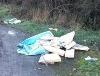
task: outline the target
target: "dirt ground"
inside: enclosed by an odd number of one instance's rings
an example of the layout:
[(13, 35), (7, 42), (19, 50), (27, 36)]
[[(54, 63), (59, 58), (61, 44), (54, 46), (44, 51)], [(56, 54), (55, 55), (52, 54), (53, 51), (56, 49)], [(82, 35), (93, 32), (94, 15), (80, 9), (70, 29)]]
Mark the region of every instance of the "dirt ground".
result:
[[(59, 63), (52, 65), (47, 65), (49, 66), (38, 64), (38, 62), (39, 56), (27, 56), (18, 54), (16, 50), (17, 50), (17, 47), (16, 47), (19, 42), (28, 37), (26, 34), (18, 30), (2, 25), (0, 25), (0, 76), (71, 76), (71, 74), (73, 67), (74, 60), (72, 59), (65, 59), (65, 61), (63, 61), (60, 63)], [(9, 31), (13, 31), (15, 33), (13, 34), (9, 33)]]

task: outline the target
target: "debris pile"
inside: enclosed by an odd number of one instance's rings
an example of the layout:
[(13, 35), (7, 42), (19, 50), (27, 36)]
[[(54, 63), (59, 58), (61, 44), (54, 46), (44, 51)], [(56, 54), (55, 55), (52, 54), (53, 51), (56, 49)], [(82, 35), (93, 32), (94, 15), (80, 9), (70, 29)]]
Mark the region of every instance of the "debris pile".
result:
[(67, 58), (74, 58), (75, 50), (82, 50), (87, 51), (90, 49), (86, 46), (85, 46), (78, 44), (74, 41), (75, 32), (73, 31), (64, 35), (60, 37), (56, 37), (49, 31), (45, 32), (44, 32), (29, 38), (25, 40), (18, 44), (18, 48), (17, 52), (25, 55), (36, 55), (41, 54), (41, 56), (38, 62), (41, 63), (48, 64), (46, 63), (53, 64), (56, 62), (61, 62), (61, 57), (59, 56), (63, 56)]
[(4, 23), (7, 24), (16, 24), (21, 23), (21, 20), (19, 20), (16, 18), (11, 18), (13, 19), (8, 19), (4, 20)]

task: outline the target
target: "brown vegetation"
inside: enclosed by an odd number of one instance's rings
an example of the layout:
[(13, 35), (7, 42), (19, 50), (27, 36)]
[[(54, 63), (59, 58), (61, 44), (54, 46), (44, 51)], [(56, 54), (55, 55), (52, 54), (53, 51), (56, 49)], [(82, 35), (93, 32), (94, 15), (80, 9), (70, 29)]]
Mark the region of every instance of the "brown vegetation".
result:
[(84, 27), (89, 28), (96, 30), (99, 28), (100, 28), (99, 23), (100, 25), (100, 1), (98, 0), (15, 0), (17, 1), (13, 0), (1, 0), (0, 2), (8, 4), (13, 4), (19, 6), (19, 9), (14, 11), (13, 12), (14, 15), (18, 14), (18, 17), (23, 18), (30, 19), (34, 21), (44, 23), (44, 22), (48, 23), (53, 24), (61, 25), (69, 27), (77, 26), (77, 24), (82, 26), (84, 29)]

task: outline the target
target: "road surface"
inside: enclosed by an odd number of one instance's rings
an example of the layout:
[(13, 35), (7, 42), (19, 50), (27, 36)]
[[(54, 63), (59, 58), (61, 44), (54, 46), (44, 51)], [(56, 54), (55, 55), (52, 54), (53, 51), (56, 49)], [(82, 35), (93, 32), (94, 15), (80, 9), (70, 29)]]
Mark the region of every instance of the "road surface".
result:
[(38, 64), (38, 62), (39, 56), (29, 56), (21, 55), (16, 52), (17, 48), (18, 47), (16, 47), (19, 42), (26, 38), (27, 38), (26, 34), (20, 31), (13, 28), (2, 25), (0, 25), (0, 76), (70, 76), (71, 74), (71, 73), (73, 66), (73, 61), (72, 59), (67, 61), (68, 60), (63, 61), (62, 63), (58, 63), (53, 65), (47, 65), (49, 66)]

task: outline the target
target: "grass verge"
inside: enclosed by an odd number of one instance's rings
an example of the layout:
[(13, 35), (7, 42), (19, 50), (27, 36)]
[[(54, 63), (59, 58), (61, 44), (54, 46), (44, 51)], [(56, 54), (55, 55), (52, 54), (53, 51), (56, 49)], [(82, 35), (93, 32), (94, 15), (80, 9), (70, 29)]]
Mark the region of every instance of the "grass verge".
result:
[[(76, 32), (75, 39), (76, 42), (82, 44), (89, 46), (92, 50), (91, 50), (88, 52), (80, 52), (79, 54), (79, 51), (77, 55), (76, 53), (75, 64), (75, 68), (77, 69), (73, 74), (73, 76), (100, 76), (99, 69), (100, 71), (100, 51), (99, 52), (98, 50), (100, 50), (100, 45), (99, 47), (100, 43), (100, 30), (96, 31), (89, 30), (85, 31), (87, 30), (72, 28), (74, 29), (69, 29), (59, 26), (49, 25), (43, 24), (39, 24), (32, 21), (30, 21), (22, 20), (22, 23), (20, 24), (14, 25), (8, 24), (7, 26), (13, 27), (19, 29), (28, 33), (32, 35), (30, 36), (46, 31), (50, 30), (48, 29), (51, 28), (56, 28), (58, 29), (57, 33), (56, 31), (52, 31), (52, 33), (56, 36), (60, 36), (65, 34), (74, 30)], [(6, 7), (0, 7), (0, 18), (3, 18), (9, 14), (9, 11), (8, 13), (9, 9)], [(92, 63), (90, 62), (85, 61), (84, 58), (88, 56), (95, 57), (99, 59), (98, 61)], [(61, 75), (65, 76), (66, 72), (67, 71), (63, 71)], [(97, 50), (97, 51), (91, 51), (93, 50)], [(67, 69), (63, 69), (65, 70)]]
[(1, 3), (0, 5), (0, 18), (2, 18), (7, 15), (9, 14), (9, 10), (7, 6), (3, 5), (3, 7)]

